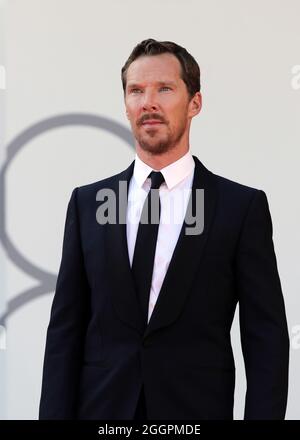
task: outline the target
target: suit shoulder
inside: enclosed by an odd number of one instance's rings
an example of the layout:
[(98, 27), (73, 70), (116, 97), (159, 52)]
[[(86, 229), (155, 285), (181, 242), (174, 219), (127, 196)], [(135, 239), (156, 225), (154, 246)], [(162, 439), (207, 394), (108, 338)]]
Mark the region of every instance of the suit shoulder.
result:
[(223, 217), (226, 213), (234, 213), (235, 218), (240, 220), (241, 224), (243, 223), (249, 214), (257, 212), (264, 213), (268, 212), (269, 206), (266, 194), (263, 190), (243, 184), (221, 176), (212, 173), (217, 188), (218, 198), (218, 209)]
[(246, 185), (239, 182), (234, 181), (228, 178), (212, 173), (213, 177), (218, 185), (219, 189), (229, 193), (233, 195), (235, 194), (239, 194), (250, 197), (254, 196), (257, 192), (262, 191), (262, 190), (257, 188)]
[(100, 188), (108, 187), (117, 179), (118, 179), (121, 174), (121, 172), (120, 172), (113, 175), (97, 181), (92, 182), (88, 184), (82, 185), (78, 187), (78, 191), (82, 193), (83, 192), (88, 192), (96, 190)]
[(258, 188), (249, 186), (232, 180), (228, 178), (221, 176), (212, 173), (213, 177), (215, 180), (217, 186), (220, 199), (225, 203), (229, 205), (237, 207), (239, 206), (244, 209), (248, 208), (256, 198), (262, 196), (262, 198), (266, 199), (266, 195), (264, 191)]
[(92, 182), (88, 184), (82, 185), (77, 187), (78, 193), (80, 197), (88, 196), (88, 195), (92, 194), (94, 195), (99, 189), (106, 188), (111, 188), (113, 185), (115, 181), (119, 180), (122, 174), (122, 172), (120, 172), (113, 175), (97, 181)]
[(113, 175), (100, 180), (96, 181), (83, 185), (74, 188), (72, 194), (75, 193), (78, 203), (80, 207), (88, 205), (95, 200), (96, 194), (99, 190), (106, 188), (108, 189), (113, 187), (113, 185), (116, 181), (120, 179), (122, 172), (120, 172)]

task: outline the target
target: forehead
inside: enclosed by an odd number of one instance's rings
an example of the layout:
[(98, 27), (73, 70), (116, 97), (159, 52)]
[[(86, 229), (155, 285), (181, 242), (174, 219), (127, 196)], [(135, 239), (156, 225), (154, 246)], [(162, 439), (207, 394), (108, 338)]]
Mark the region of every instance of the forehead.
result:
[(181, 77), (181, 66), (179, 61), (173, 54), (167, 53), (162, 54), (147, 56), (142, 56), (133, 61), (128, 68), (127, 73), (127, 86), (131, 83), (159, 81), (163, 81), (167, 82), (169, 80), (180, 81)]

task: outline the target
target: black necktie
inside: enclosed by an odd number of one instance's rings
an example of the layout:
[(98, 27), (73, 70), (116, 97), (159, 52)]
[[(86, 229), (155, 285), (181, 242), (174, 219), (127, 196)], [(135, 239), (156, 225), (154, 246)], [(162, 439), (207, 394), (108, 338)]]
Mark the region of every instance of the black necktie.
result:
[(160, 210), (159, 187), (164, 182), (164, 178), (161, 172), (152, 171), (149, 175), (151, 179), (151, 187), (144, 203), (138, 228), (132, 265), (132, 271), (138, 297), (145, 321), (145, 325), (147, 325), (148, 313), (148, 307), (151, 285), (155, 252), (160, 216)]

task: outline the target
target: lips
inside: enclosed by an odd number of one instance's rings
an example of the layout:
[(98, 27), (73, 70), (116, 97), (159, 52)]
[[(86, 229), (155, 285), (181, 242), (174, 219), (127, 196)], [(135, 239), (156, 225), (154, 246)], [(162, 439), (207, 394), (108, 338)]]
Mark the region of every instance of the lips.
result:
[(162, 123), (161, 121), (153, 120), (148, 120), (142, 123), (144, 124), (141, 125), (149, 125), (162, 124)]

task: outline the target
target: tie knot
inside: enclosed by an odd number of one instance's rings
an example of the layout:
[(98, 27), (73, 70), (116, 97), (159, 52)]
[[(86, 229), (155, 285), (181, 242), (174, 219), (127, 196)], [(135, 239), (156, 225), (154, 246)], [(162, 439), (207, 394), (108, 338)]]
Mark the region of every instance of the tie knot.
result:
[(157, 172), (153, 171), (147, 176), (151, 178), (151, 189), (158, 189), (165, 180), (161, 172)]

